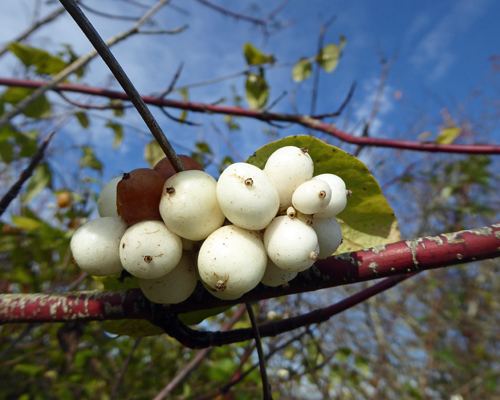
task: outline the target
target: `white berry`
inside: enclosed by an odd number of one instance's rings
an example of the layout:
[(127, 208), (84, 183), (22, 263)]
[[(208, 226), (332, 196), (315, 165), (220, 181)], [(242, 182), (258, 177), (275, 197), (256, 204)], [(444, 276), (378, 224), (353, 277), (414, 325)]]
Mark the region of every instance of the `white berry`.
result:
[(329, 185), (326, 181), (319, 180), (309, 180), (300, 185), (294, 192), (292, 198), (292, 204), (294, 208), (304, 214), (316, 214), (325, 208), (330, 202), (332, 193)]
[(337, 220), (334, 217), (326, 219), (320, 219), (316, 218), (313, 220), (312, 227), (315, 231), (318, 237), (319, 247), (320, 247), (319, 258), (322, 259), (326, 258), (332, 255), (338, 248), (342, 242), (342, 236), (341, 227)]
[(165, 275), (172, 271), (179, 262), (182, 255), (182, 243), (180, 237), (172, 232), (160, 221), (142, 221), (131, 226), (125, 233), (122, 238), (119, 249), (120, 253), (120, 258), (124, 269), (134, 276), (143, 279), (156, 279)]
[(161, 216), (166, 225), (171, 231), (184, 238), (195, 241), (204, 239), (223, 224), (225, 217), (221, 210), (216, 197), (216, 180), (206, 172), (195, 170), (190, 170), (177, 173), (169, 178), (165, 183), (159, 207)]
[(287, 215), (276, 217), (267, 228), (264, 234), (264, 243), (268, 256), (278, 267), (287, 271), (300, 272), (309, 268), (317, 258), (319, 251), (318, 239), (315, 230), (297, 218), (290, 219)]
[(297, 187), (306, 181), (312, 178), (314, 167), (312, 159), (305, 150), (292, 146), (286, 146), (275, 151), (269, 158), (266, 163), (264, 170), (265, 173), (275, 187), (278, 192), (280, 200), (280, 210), (285, 210), (292, 205), (292, 197), (293, 193)]
[(220, 228), (214, 232), (203, 242), (198, 255), (198, 269), (200, 278), (211, 294), (222, 299), (236, 299), (252, 289), (259, 283), (265, 273), (267, 262), (267, 257), (261, 236), (256, 232), (229, 225)]
[(190, 256), (185, 253), (180, 260), (176, 267), (168, 274), (156, 279), (138, 279), (139, 285), (144, 295), (152, 302), (162, 304), (176, 304), (185, 300), (194, 292), (197, 282), (197, 278), (196, 267)]
[(268, 262), (266, 267), (266, 271), (262, 279), (261, 278), (261, 283), (268, 286), (275, 287), (285, 284), (293, 279), (297, 276), (297, 272), (286, 271), (276, 266), (268, 256)]
[(217, 184), (217, 200), (225, 216), (235, 225), (245, 229), (254, 230), (260, 230), (266, 228), (267, 226), (277, 214), (279, 207), (279, 195), (273, 185), (262, 170), (250, 164), (244, 163), (235, 163), (226, 168), (219, 178)]
[(104, 276), (118, 274), (123, 270), (120, 260), (119, 251), (120, 240), (127, 228), (126, 224), (120, 217), (103, 217), (86, 223), (76, 230), (71, 240), (70, 245), (74, 260), (83, 271), (91, 275), (98, 276)]
[(117, 195), (117, 186), (122, 178), (120, 177), (115, 177), (106, 184), (103, 188), (98, 198), (97, 202), (98, 212), (101, 217), (118, 217), (117, 208), (117, 201), (116, 203)]
[(332, 174), (322, 174), (314, 177), (312, 180), (316, 180), (317, 179), (322, 180), (329, 184), (332, 193), (330, 201), (328, 205), (323, 209), (314, 215), (317, 218), (329, 218), (333, 217), (338, 214), (344, 210), (347, 204), (347, 195), (345, 182), (339, 176)]

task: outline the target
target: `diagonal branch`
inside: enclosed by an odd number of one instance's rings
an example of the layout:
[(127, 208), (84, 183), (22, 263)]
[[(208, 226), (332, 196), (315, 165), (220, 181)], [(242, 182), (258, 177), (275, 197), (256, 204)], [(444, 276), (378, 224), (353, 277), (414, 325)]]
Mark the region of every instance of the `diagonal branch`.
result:
[[(299, 124), (305, 127), (322, 132), (335, 137), (342, 141), (352, 144), (430, 152), (438, 152), (468, 154), (487, 154), (496, 155), (500, 154), (500, 145), (484, 145), (476, 144), (470, 145), (448, 144), (450, 145), (427, 142), (411, 141), (370, 137), (356, 136), (343, 131), (332, 124), (326, 123), (306, 115), (299, 115), (280, 113), (273, 113), (261, 110), (251, 110), (242, 108), (165, 99), (153, 96), (141, 96), (145, 103), (161, 107), (167, 107), (209, 114), (221, 114), (238, 116), (260, 120), (266, 122), (278, 121)], [(106, 97), (112, 99), (130, 100), (125, 93), (88, 86), (68, 84), (63, 83), (52, 86), (46, 90), (66, 91)], [(36, 88), (46, 87), (47, 82), (5, 78), (0, 78), (0, 85)], [(11, 109), (0, 117), (0, 129), (2, 119)]]
[(0, 324), (15, 322), (50, 322), (131, 319), (144, 319), (166, 327), (188, 347), (226, 344), (254, 338), (251, 330), (245, 333), (239, 330), (226, 332), (197, 332), (178, 324), (176, 314), (234, 304), (312, 291), (359, 282), (392, 277), (332, 307), (329, 311), (314, 312), (278, 323), (261, 326), (259, 330), (262, 337), (271, 336), (295, 329), (302, 323), (308, 324), (322, 322), (331, 313), (338, 313), (371, 296), (394, 285), (411, 274), (426, 270), (463, 264), (493, 258), (500, 257), (500, 222), (486, 227), (408, 240), (339, 255), (317, 262), (311, 269), (300, 274), (285, 287), (271, 288), (261, 285), (237, 300), (223, 301), (212, 296), (207, 292), (198, 297), (193, 297), (182, 303), (165, 307), (149, 302), (138, 289), (122, 291), (92, 291), (61, 294), (0, 294)]

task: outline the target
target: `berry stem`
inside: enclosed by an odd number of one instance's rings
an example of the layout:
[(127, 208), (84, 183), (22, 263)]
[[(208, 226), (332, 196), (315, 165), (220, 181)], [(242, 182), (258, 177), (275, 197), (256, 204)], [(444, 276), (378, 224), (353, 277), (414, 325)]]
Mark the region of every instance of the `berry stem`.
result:
[(85, 15), (78, 6), (74, 0), (60, 0), (61, 3), (75, 21), (107, 65), (134, 105), (162, 149), (176, 171), (176, 172), (185, 171), (184, 167), (162, 130), (136, 89), (112, 53)]

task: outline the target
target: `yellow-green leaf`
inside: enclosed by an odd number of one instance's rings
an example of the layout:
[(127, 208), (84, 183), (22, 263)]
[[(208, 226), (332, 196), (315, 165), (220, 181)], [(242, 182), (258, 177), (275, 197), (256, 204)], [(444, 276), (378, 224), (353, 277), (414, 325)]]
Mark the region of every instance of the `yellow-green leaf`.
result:
[(293, 69), (292, 70), (292, 76), (293, 80), (299, 82), (309, 78), (312, 72), (312, 67), (310, 61), (306, 58), (301, 58), (295, 65)]
[(342, 228), (343, 242), (337, 253), (353, 251), (373, 246), (386, 244), (400, 240), (400, 233), (397, 220), (392, 209), (383, 195), (380, 187), (365, 165), (360, 160), (337, 148), (329, 145), (316, 138), (304, 135), (285, 138), (268, 144), (255, 152), (253, 156), (249, 157), (247, 162), (263, 169), (267, 160), (272, 153), (281, 147), (288, 146), (304, 147), (308, 149), (310, 155), (315, 165), (314, 175), (330, 173), (340, 176), (345, 182), (348, 189), (352, 191), (352, 197), (349, 197), (346, 209), (337, 216)]
[(144, 153), (144, 157), (150, 166), (153, 167), (162, 159), (165, 158), (165, 154), (156, 140), (153, 140), (145, 146)]
[[(50, 112), (51, 108), (50, 104), (44, 94), (43, 95), (26, 107), (22, 111), (25, 116), (32, 118), (39, 118), (48, 115)], [(9, 87), (2, 95), (3, 100), (7, 103), (15, 105), (32, 93), (35, 89), (19, 87)]]
[(41, 228), (44, 224), (40, 221), (32, 218), (21, 216), (12, 216), (12, 221), (16, 227), (27, 230), (28, 231), (32, 231)]
[(90, 122), (86, 113), (84, 112), (77, 112), (76, 111), (75, 116), (78, 120), (81, 126), (85, 129), (89, 128)]
[(334, 44), (330, 44), (325, 46), (316, 57), (316, 60), (321, 67), (327, 72), (331, 72), (337, 67), (341, 52), (341, 50), (338, 45)]
[(116, 148), (122, 143), (123, 139), (123, 127), (121, 124), (113, 122), (108, 122), (105, 126), (110, 128), (113, 130), (114, 134), (114, 141), (113, 148)]
[(244, 44), (244, 54), (248, 65), (260, 65), (264, 64), (268, 62), (274, 62), (274, 57), (271, 55), (267, 56), (261, 51), (248, 42)]
[(246, 99), (251, 109), (260, 109), (264, 107), (267, 102), (269, 94), (269, 88), (263, 76), (259, 74), (252, 74), (254, 73), (248, 75), (246, 82)]
[(451, 144), (460, 136), (462, 129), (459, 127), (447, 127), (442, 129), (439, 133), (437, 138), (435, 142), (437, 144)]
[(30, 179), (26, 188), (26, 191), (22, 199), (25, 203), (29, 202), (33, 199), (39, 194), (41, 190), (48, 186), (51, 183), (52, 177), (51, 171), (49, 169), (46, 164), (41, 164), (36, 167), (34, 171), (33, 175)]
[(33, 47), (17, 42), (13, 42), (8, 45), (8, 47), (23, 63), (26, 67), (35, 66), (35, 73), (42, 74), (55, 75), (64, 69), (68, 64), (60, 58), (52, 55), (45, 50)]

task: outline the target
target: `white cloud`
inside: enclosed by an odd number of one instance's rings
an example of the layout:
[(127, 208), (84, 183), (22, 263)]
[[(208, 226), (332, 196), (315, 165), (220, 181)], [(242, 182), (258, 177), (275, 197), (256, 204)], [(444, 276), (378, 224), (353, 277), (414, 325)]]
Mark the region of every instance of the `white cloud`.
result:
[[(449, 13), (436, 24), (423, 38), (418, 45), (411, 60), (415, 67), (428, 70), (427, 75), (431, 81), (438, 79), (446, 73), (456, 58), (450, 48), (458, 36), (466, 31), (479, 17), (485, 13), (493, 0), (461, 0), (451, 9)], [(406, 35), (410, 38), (429, 24), (423, 15), (419, 15), (416, 19), (414, 23)]]

